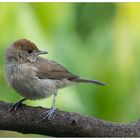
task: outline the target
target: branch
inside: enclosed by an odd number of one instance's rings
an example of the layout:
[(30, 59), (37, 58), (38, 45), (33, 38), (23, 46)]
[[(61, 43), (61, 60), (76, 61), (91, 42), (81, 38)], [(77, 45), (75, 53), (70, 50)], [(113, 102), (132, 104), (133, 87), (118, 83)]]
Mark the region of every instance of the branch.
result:
[(50, 136), (61, 137), (140, 137), (140, 121), (135, 122), (137, 123), (129, 124), (117, 124), (106, 121), (105, 121), (91, 117), (81, 115), (77, 113), (72, 113), (60, 111), (55, 111), (55, 113), (51, 116), (50, 120), (46, 119), (47, 120), (42, 121), (43, 116), (43, 112), (47, 110), (47, 109), (40, 107), (31, 107), (24, 105), (21, 106), (18, 110), (19, 111), (14, 111), (14, 110), (10, 112), (8, 111), (9, 107), (10, 104), (4, 102), (0, 102), (0, 129), (3, 130), (8, 130), (20, 132), (26, 134), (41, 134)]

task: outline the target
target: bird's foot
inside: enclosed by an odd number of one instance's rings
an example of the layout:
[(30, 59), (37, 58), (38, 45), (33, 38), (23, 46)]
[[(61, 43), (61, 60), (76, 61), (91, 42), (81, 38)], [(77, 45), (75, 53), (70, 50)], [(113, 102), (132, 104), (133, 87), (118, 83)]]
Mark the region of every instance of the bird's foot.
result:
[(53, 107), (51, 109), (44, 112), (43, 114), (45, 115), (42, 120), (45, 120), (46, 118), (50, 119), (50, 118), (56, 109), (57, 108)]
[(11, 104), (9, 110), (11, 112), (13, 110), (17, 111), (17, 110), (19, 107), (19, 105), (20, 107), (22, 103), (18, 102), (14, 104)]
[(17, 111), (17, 110), (19, 107), (20, 106), (23, 104), (21, 103), (27, 99), (25, 98), (19, 101), (14, 104), (11, 104), (9, 110), (7, 110), (11, 112), (13, 110)]

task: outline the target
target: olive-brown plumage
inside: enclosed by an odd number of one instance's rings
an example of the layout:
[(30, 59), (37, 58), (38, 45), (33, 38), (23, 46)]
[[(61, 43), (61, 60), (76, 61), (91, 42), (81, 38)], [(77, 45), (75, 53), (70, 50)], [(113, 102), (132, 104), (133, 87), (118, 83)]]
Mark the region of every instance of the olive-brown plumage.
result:
[(61, 65), (57, 63), (54, 61), (40, 57), (39, 55), (48, 53), (44, 51), (40, 51), (36, 45), (30, 41), (25, 39), (22, 39), (15, 42), (7, 49), (6, 54), (6, 59), (7, 61), (5, 65), (6, 78), (10, 85), (20, 94), (24, 97), (24, 99), (15, 104), (10, 108), (13, 109), (17, 109), (17, 108), (21, 103), (23, 101), (26, 99), (30, 99), (34, 100), (48, 97), (52, 95), (54, 95), (52, 108), (49, 112), (46, 112), (47, 116), (46, 114), (44, 118), (52, 116), (51, 115), (54, 111), (54, 107), (56, 99), (56, 97), (58, 89), (66, 87), (80, 82), (87, 83), (93, 83), (101, 85), (105, 85), (106, 84), (100, 81), (85, 79), (73, 74)]

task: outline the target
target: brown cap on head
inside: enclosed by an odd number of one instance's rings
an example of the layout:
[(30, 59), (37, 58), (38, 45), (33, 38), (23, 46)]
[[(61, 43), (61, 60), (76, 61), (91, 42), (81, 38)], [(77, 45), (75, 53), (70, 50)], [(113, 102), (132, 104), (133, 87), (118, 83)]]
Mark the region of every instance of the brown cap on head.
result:
[(34, 50), (39, 50), (36, 45), (32, 42), (26, 39), (21, 39), (17, 41), (12, 44), (12, 47), (17, 49), (22, 50), (28, 51), (29, 49)]

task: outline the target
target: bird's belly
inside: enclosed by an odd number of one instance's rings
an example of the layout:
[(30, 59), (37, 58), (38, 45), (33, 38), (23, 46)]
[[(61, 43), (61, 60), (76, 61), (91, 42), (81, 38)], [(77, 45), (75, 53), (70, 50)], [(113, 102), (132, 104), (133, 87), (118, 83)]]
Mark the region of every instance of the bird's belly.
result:
[(29, 71), (28, 73), (23, 72), (21, 69), (14, 67), (12, 67), (7, 73), (6, 71), (6, 76), (10, 85), (22, 96), (28, 99), (30, 99), (34, 100), (39, 99), (46, 98), (52, 95), (57, 92), (57, 88), (54, 80), (45, 80), (39, 79)]
[(16, 89), (17, 93), (18, 92), (23, 96), (29, 99), (36, 100), (36, 99), (40, 99), (49, 97), (58, 91), (57, 90), (57, 89), (55, 85), (54, 81), (50, 80), (45, 80), (45, 82), (35, 79), (37, 80), (34, 80), (32, 78), (32, 81), (27, 81), (26, 79), (26, 83), (25, 81), (23, 85), (23, 80), (17, 82), (19, 83), (19, 84), (13, 87)]
[(75, 83), (74, 82), (70, 82), (65, 79), (61, 80), (44, 79), (32, 79), (31, 81), (30, 77), (28, 81), (26, 77), (26, 81), (25, 82), (22, 78), (22, 80), (17, 80), (19, 81), (15, 82), (19, 84), (13, 87), (16, 89), (17, 93), (18, 92), (23, 96), (29, 99), (36, 100), (36, 99), (40, 99), (49, 97), (54, 94), (57, 93), (58, 89), (66, 87), (71, 85)]

